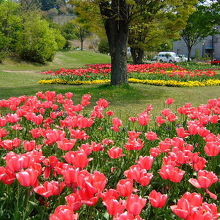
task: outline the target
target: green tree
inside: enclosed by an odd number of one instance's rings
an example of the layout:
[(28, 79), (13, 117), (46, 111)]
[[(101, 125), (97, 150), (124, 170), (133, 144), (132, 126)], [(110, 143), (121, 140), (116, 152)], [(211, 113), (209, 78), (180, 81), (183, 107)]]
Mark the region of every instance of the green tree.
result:
[(94, 4), (99, 7), (100, 11), (103, 21), (110, 48), (111, 62), (112, 65), (111, 82), (112, 85), (116, 85), (123, 84), (128, 82), (127, 69), (127, 50), (129, 30), (133, 20), (137, 19), (141, 15), (150, 13), (149, 10), (149, 5), (153, 8), (159, 8), (159, 11), (169, 11), (171, 15), (178, 14), (180, 17), (185, 16), (192, 12), (192, 8), (195, 3), (197, 3), (197, 0), (166, 0), (162, 1), (158, 0), (153, 1), (151, 0), (95, 0), (89, 0), (81, 1), (73, 0), (72, 3), (84, 4), (86, 2), (92, 4)]
[(204, 38), (210, 35), (214, 35), (214, 34), (218, 33), (216, 26), (220, 24), (220, 12), (219, 14), (220, 8), (220, 4), (218, 3), (213, 3), (209, 5), (205, 4), (200, 4), (197, 6), (197, 10), (190, 16), (188, 20), (187, 25), (183, 31), (182, 30), (181, 36), (186, 44), (188, 51), (188, 61), (190, 60), (192, 47)]
[(71, 40), (76, 39), (75, 30), (74, 31), (75, 26), (73, 22), (71, 21), (69, 21), (69, 22), (63, 25), (61, 29), (62, 31), (63, 36), (68, 40)]
[(21, 3), (22, 10), (26, 12), (28, 11), (32, 11), (39, 10), (41, 8), (41, 4), (40, 0), (19, 0), (20, 5)]
[(152, 51), (156, 51), (161, 49), (166, 45), (170, 45), (173, 39), (179, 38), (181, 30), (185, 27), (188, 17), (188, 15), (180, 16), (183, 12), (179, 13), (179, 14), (164, 10), (159, 10), (160, 8), (153, 7), (149, 4), (148, 14), (142, 13), (144, 14), (137, 18), (139, 19), (133, 20), (132, 24), (129, 30), (129, 45), (131, 48), (131, 52), (134, 64), (139, 64), (143, 63), (144, 50)]
[(91, 34), (90, 29), (90, 25), (87, 23), (79, 19), (75, 19), (74, 21), (73, 19), (74, 30), (76, 38), (76, 39), (80, 40), (81, 46), (81, 50), (83, 50), (84, 42), (87, 37)]
[(22, 29), (22, 20), (20, 8), (19, 4), (9, 1), (5, 1), (0, 4), (0, 61), (8, 54), (15, 52), (16, 45), (19, 33)]
[(48, 61), (52, 61), (53, 58), (56, 52), (59, 48), (60, 45), (60, 48), (62, 43), (61, 42), (59, 38), (59, 43), (56, 40), (58, 39), (57, 35), (59, 34), (53, 30), (55, 29), (49, 28), (49, 24), (46, 20), (42, 19), (40, 15), (34, 15), (36, 16), (32, 16), (26, 17), (26, 18), (24, 22), (24, 28), (22, 32), (20, 32), (20, 34), (18, 38), (17, 47), (17, 52), (20, 56), (22, 58), (26, 60), (32, 61), (34, 62), (45, 63)]
[(75, 39), (80, 40), (81, 46), (81, 50), (83, 50), (84, 42), (87, 37), (91, 34), (90, 29), (90, 25), (85, 21), (81, 19), (77, 18), (73, 20), (72, 20), (63, 26), (62, 29), (63, 34), (67, 40), (73, 40)]

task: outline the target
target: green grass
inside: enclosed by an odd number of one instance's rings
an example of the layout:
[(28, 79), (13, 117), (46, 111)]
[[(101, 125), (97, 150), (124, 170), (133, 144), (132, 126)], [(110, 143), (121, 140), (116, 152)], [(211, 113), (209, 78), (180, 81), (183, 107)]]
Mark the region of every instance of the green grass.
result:
[[(208, 99), (217, 98), (220, 96), (220, 87), (204, 87), (186, 88), (154, 86), (139, 84), (131, 84), (127, 86), (114, 87), (105, 85), (80, 85), (76, 86), (72, 85), (43, 85), (36, 83), (45, 76), (38, 73), (42, 70), (53, 69), (64, 67), (70, 67), (83, 66), (84, 64), (95, 63), (109, 63), (109, 58), (108, 56), (90, 52), (82, 51), (84, 52), (78, 51), (76, 52), (59, 52), (56, 57), (54, 62), (49, 64), (46, 66), (38, 66), (31, 64), (8, 64), (0, 65), (0, 99), (6, 99), (12, 96), (29, 95), (34, 95), (36, 92), (41, 91), (53, 90), (59, 93), (71, 92), (75, 93), (76, 102), (80, 100), (81, 96), (86, 93), (91, 93), (93, 96), (93, 102), (100, 98), (105, 98), (111, 102), (111, 109), (115, 110), (118, 116), (125, 117), (137, 114), (144, 110), (148, 104), (153, 104), (157, 114), (164, 106), (164, 100), (171, 97), (177, 100), (174, 108), (190, 102), (197, 106), (200, 104), (206, 103)], [(59, 63), (59, 59), (64, 62)], [(7, 70), (10, 72), (2, 71), (2, 70)], [(22, 72), (24, 71), (21, 70), (31, 70)]]
[(51, 62), (45, 65), (27, 62), (21, 61), (14, 58), (5, 60), (0, 66), (0, 71), (29, 71), (27, 70), (34, 71), (42, 71), (54, 69), (65, 68), (73, 68), (80, 67), (86, 64), (108, 63), (110, 62), (110, 57), (106, 55), (92, 52), (88, 51), (65, 51), (63, 52), (58, 52), (55, 57), (53, 62)]

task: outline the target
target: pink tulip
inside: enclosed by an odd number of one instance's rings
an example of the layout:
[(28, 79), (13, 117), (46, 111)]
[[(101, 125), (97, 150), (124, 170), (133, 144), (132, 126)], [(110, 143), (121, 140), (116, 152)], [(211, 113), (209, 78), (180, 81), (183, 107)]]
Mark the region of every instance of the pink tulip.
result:
[(184, 176), (185, 173), (186, 172), (176, 167), (174, 167), (170, 165), (165, 165), (167, 166), (163, 166), (160, 170), (159, 173), (163, 179), (167, 179), (173, 182), (177, 182), (175, 183), (181, 182)]
[(170, 105), (174, 103), (176, 101), (172, 98), (169, 98), (164, 102), (168, 105)]
[(115, 159), (125, 156), (125, 154), (123, 154), (123, 149), (118, 147), (114, 147), (112, 148), (108, 151), (108, 153), (109, 157), (113, 159)]
[(153, 141), (158, 140), (159, 139), (156, 133), (151, 131), (151, 132), (146, 133), (145, 135), (148, 140)]
[(145, 206), (147, 202), (147, 200), (140, 197), (140, 196), (133, 194), (131, 194), (126, 201), (126, 208), (129, 213), (135, 215), (133, 216), (139, 215), (142, 211), (142, 210)]
[(123, 179), (118, 182), (116, 190), (117, 190), (120, 195), (120, 196), (127, 197), (131, 195), (134, 190), (133, 183), (133, 181), (129, 179)]
[(163, 208), (166, 204), (168, 198), (167, 194), (163, 195), (165, 194), (161, 194), (161, 193), (154, 190), (149, 194), (149, 200), (152, 206), (156, 208)]
[(204, 188), (206, 189), (210, 187), (219, 180), (218, 179), (218, 178), (215, 173), (204, 170), (200, 170), (199, 172), (198, 170), (198, 179), (192, 179), (194, 178), (189, 179), (189, 182), (197, 188)]
[(21, 185), (27, 187), (32, 186), (34, 187), (38, 185), (38, 179), (39, 173), (38, 171), (31, 168), (30, 168), (23, 171), (19, 172), (16, 174), (16, 178), (17, 178)]
[(137, 162), (137, 163), (140, 167), (140, 168), (148, 170), (151, 170), (153, 165), (154, 159), (154, 157), (150, 156), (144, 156), (146, 157), (141, 156)]
[(71, 207), (70, 207), (66, 205), (60, 205), (62, 206), (58, 206), (55, 211), (54, 214), (53, 213), (50, 217), (50, 220), (78, 220), (78, 214), (76, 214), (72, 211)]

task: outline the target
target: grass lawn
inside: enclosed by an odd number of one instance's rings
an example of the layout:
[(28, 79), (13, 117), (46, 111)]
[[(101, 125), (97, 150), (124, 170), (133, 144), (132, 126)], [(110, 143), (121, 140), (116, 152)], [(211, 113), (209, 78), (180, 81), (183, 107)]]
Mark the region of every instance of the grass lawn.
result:
[(145, 109), (146, 105), (153, 104), (155, 108), (155, 114), (164, 107), (164, 100), (170, 97), (176, 99), (176, 107), (177, 107), (186, 103), (191, 102), (195, 105), (206, 103), (208, 99), (216, 98), (220, 97), (220, 87), (216, 86), (212, 87), (179, 88), (177, 87), (164, 87), (136, 84), (130, 84), (130, 86), (117, 87), (113, 87), (105, 85), (81, 85), (77, 86), (71, 85), (43, 85), (36, 83), (45, 76), (40, 75), (40, 71), (52, 69), (78, 67), (86, 64), (101, 63), (109, 63), (110, 59), (107, 55), (102, 55), (95, 53), (83, 51), (72, 52), (59, 52), (56, 56), (54, 62), (47, 65), (39, 66), (22, 62), (23, 63), (15, 63), (11, 61), (6, 61), (5, 64), (0, 65), (0, 99), (6, 99), (12, 96), (29, 95), (34, 95), (36, 92), (41, 91), (53, 90), (60, 93), (71, 92), (75, 93), (76, 101), (78, 101), (84, 93), (92, 93), (94, 102), (99, 98), (105, 98), (111, 102), (112, 109), (116, 111), (118, 116), (124, 118), (128, 115), (130, 116), (139, 113)]
[(75, 68), (80, 67), (87, 64), (108, 63), (110, 62), (110, 57), (106, 55), (103, 54), (86, 51), (66, 51), (62, 52), (58, 52), (55, 57), (53, 61), (45, 65), (39, 64), (30, 63), (22, 61), (20, 61), (16, 59), (9, 59), (5, 60), (3, 64), (0, 65), (0, 71), (26, 71), (30, 70), (35, 71), (44, 71), (52, 69), (67, 68)]

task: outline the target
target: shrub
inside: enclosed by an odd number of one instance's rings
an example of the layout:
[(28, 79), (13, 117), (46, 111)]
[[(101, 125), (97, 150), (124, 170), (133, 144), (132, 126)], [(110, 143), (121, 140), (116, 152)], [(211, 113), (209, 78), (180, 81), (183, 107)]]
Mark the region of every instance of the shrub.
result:
[(22, 28), (22, 19), (19, 13), (20, 13), (20, 8), (18, 4), (8, 1), (10, 2), (0, 2), (0, 62), (5, 58), (7, 54), (15, 51), (15, 46), (17, 42), (18, 36), (19, 33)]
[(67, 43), (67, 41), (61, 33), (59, 29), (53, 29), (54, 34), (55, 38), (55, 40), (57, 44), (59, 50), (64, 49)]
[(53, 30), (55, 29), (50, 28), (48, 22), (44, 20), (39, 16), (32, 17), (30, 15), (24, 22), (24, 30), (20, 33), (17, 45), (17, 51), (18, 53), (23, 59), (41, 63), (45, 63), (48, 61), (52, 61), (56, 51), (56, 49), (57, 51), (62, 44), (64, 46), (62, 37), (58, 36), (58, 34)]
[(101, 53), (107, 54), (110, 53), (109, 45), (107, 39), (101, 39), (101, 40), (98, 46), (98, 51)]

